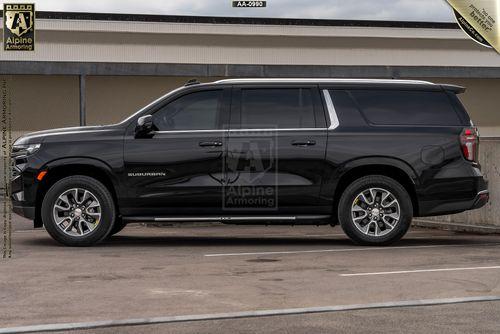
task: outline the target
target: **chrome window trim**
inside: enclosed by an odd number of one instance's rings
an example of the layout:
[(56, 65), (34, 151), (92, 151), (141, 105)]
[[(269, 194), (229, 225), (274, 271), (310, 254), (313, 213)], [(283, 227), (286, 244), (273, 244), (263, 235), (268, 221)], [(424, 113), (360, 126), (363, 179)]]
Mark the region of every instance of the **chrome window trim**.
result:
[(228, 129), (206, 130), (177, 130), (155, 131), (152, 133), (156, 134), (166, 134), (185, 133), (189, 133), (198, 132), (202, 133), (217, 132), (226, 132), (224, 131), (233, 132), (244, 132), (267, 131), (324, 131), (328, 128), (254, 128), (246, 128), (244, 129)]
[(325, 89), (323, 89), (323, 93), (325, 100), (330, 120), (330, 125), (328, 129), (330, 130), (334, 130), (335, 129), (339, 126), (339, 122), (337, 114), (332, 100), (331, 97), (329, 90)]

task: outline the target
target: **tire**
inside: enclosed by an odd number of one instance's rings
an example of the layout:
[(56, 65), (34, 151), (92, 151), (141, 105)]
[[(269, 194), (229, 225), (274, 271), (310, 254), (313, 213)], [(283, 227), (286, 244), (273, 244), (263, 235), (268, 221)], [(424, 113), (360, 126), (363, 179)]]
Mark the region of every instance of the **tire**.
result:
[[(91, 177), (78, 175), (66, 177), (55, 183), (46, 193), (42, 203), (41, 214), (44, 225), (49, 234), (58, 242), (67, 246), (90, 246), (98, 243), (106, 238), (113, 228), (116, 214), (113, 199), (109, 191), (102, 183)], [(57, 225), (56, 218), (59, 223)], [(90, 223), (92, 220), (94, 224)]]
[(400, 240), (406, 233), (410, 226), (413, 214), (413, 208), (410, 196), (402, 185), (393, 179), (382, 175), (365, 176), (353, 182), (345, 189), (339, 201), (338, 208), (338, 219), (343, 230), (351, 240), (358, 244), (365, 245), (381, 246), (388, 245)]
[(110, 237), (120, 232), (125, 228), (127, 224), (120, 218), (116, 218), (112, 229), (108, 236), (109, 237)]

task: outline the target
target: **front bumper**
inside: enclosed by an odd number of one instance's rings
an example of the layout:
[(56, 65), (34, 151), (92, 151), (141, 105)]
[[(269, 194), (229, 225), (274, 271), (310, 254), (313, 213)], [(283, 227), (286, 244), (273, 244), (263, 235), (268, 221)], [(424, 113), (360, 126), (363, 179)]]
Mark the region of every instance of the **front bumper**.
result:
[[(36, 178), (44, 163), (39, 157), (39, 152), (27, 155), (13, 149), (11, 160), (11, 171), (10, 189), (12, 205), (12, 211), (21, 216), (34, 221), (34, 227), (41, 227), (41, 221), (38, 207), (37, 206), (37, 195), (40, 183)], [(16, 143), (20, 144), (19, 139)]]
[[(11, 191), (12, 211), (17, 214), (28, 219), (36, 221), (36, 195), (38, 184), (32, 175), (22, 175), (18, 175), (11, 180)], [(38, 227), (40, 225), (35, 222), (35, 227)]]
[(35, 219), (35, 207), (33, 206), (26, 206), (19, 202), (13, 202), (13, 209), (12, 207), (13, 212), (23, 217), (33, 220)]

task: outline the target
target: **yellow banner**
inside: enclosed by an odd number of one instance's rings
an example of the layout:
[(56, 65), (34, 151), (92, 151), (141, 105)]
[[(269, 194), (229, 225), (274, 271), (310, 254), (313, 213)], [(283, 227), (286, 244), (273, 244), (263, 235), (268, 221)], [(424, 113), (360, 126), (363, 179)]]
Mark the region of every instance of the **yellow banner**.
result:
[[(469, 25), (474, 29), (469, 29), (468, 33), (472, 32), (473, 35), (478, 33), (481, 36), (477, 36), (476, 40), (481, 40), (481, 37), (489, 43), (496, 51), (500, 53), (500, 0), (446, 0), (453, 8), (457, 12), (466, 20), (465, 26)], [(464, 21), (460, 26), (464, 27)]]

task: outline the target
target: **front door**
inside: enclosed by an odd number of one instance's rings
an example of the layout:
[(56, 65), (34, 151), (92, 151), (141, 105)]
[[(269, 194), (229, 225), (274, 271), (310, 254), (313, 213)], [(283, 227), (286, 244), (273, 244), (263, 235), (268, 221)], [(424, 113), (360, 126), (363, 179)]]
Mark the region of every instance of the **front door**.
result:
[(183, 93), (171, 99), (151, 112), (155, 129), (149, 138), (135, 138), (133, 123), (126, 134), (124, 150), (125, 180), (128, 190), (128, 196), (122, 214), (127, 216), (194, 215), (219, 213), (222, 204), (223, 163), (225, 136), (227, 132), (224, 128), (228, 121), (229, 89), (208, 89)]
[(227, 171), (223, 205), (226, 212), (240, 213), (299, 214), (328, 212), (332, 209), (320, 199), (320, 189), (325, 166), (325, 157), (327, 138), (326, 122), (321, 100), (316, 86), (284, 86), (254, 87), (251, 85), (234, 88), (231, 110), (231, 125), (229, 134), (226, 164)]

